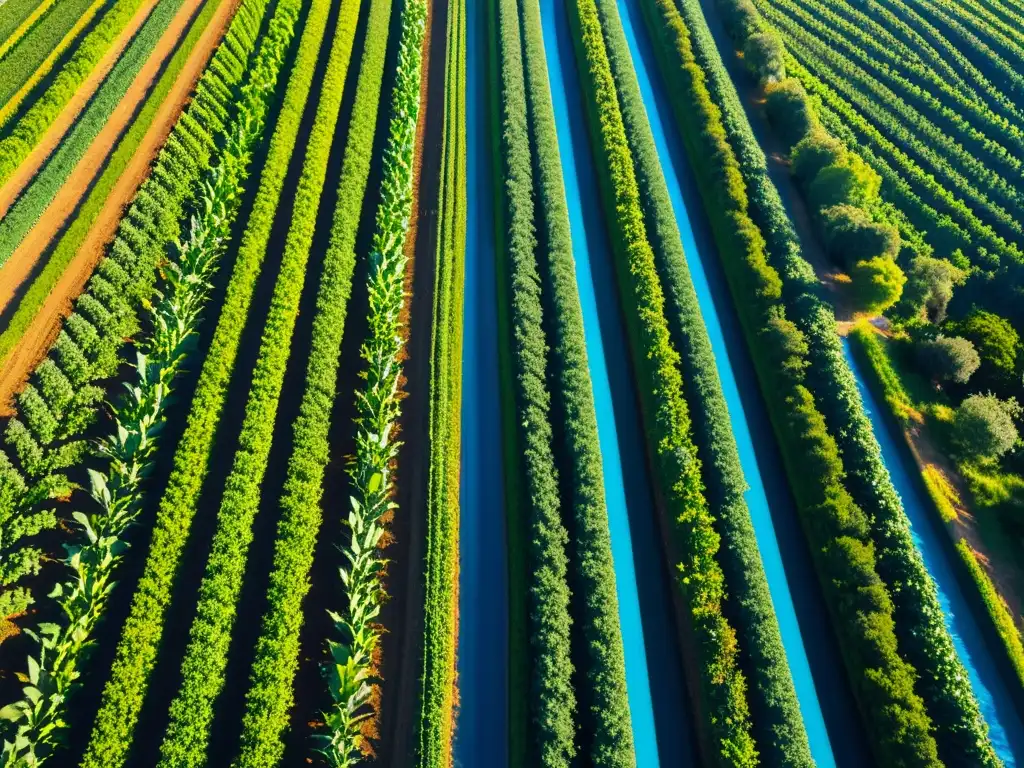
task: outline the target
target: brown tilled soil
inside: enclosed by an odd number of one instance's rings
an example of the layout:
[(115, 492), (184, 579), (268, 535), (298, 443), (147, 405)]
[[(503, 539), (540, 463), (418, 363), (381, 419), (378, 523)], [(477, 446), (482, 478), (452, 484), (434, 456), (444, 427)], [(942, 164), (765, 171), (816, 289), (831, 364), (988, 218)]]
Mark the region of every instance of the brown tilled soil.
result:
[[(81, 292), (114, 235), (124, 209), (148, 174), (151, 161), (162, 146), (187, 102), (189, 96), (236, 10), (239, 0), (223, 0), (154, 118), (153, 122), (72, 260), (16, 348), (0, 368), (0, 415), (9, 415), (11, 401), (35, 365), (45, 354), (59, 330), (61, 322), (71, 311), (73, 301)], [(0, 272), (0, 307), (6, 304), (17, 285), (31, 272), (36, 257), (18, 257), (23, 252), (38, 254), (44, 250), (79, 204), (142, 101), (157, 79), (163, 63), (173, 52), (191, 17), (204, 0), (187, 0), (160, 41), (153, 55), (140, 72), (125, 97), (41, 220)], [(17, 274), (8, 270), (17, 264), (21, 266)]]
[(147, 0), (138, 10), (108, 51), (74, 94), (39, 143), (0, 189), (0, 217), (4, 216), (9, 208), (32, 179), (49, 156), (67, 133), (120, 56), (122, 52), (148, 17), (157, 0)]
[(401, 421), (402, 447), (399, 452), (395, 516), (389, 528), (391, 543), (383, 552), (389, 561), (385, 583), (390, 599), (383, 607), (380, 620), (387, 630), (382, 641), (382, 688), (377, 755), (383, 765), (399, 766), (412, 764), (417, 729), (422, 671), (425, 543), (430, 452), (429, 441), (430, 373), (435, 256), (438, 234), (438, 202), (443, 130), (447, 4), (436, 0), (430, 4), (423, 55), (423, 68), (416, 156), (414, 213), (405, 250), (410, 259), (405, 284), (409, 297), (401, 318), (408, 332), (403, 389), (406, 393)]

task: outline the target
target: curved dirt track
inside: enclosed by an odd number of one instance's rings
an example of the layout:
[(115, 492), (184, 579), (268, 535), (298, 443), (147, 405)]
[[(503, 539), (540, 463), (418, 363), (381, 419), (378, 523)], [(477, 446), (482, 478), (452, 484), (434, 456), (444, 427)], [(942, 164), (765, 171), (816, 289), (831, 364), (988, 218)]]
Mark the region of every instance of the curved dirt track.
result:
[[(157, 112), (153, 122), (72, 260), (24, 335), (0, 369), (0, 415), (9, 415), (13, 399), (38, 361), (44, 357), (59, 330), (61, 322), (71, 311), (73, 301), (81, 292), (114, 235), (124, 209), (148, 174), (151, 162), (165, 141), (234, 14), (240, 0), (223, 0)], [(203, 0), (187, 0), (110, 120), (43, 217), (44, 224), (37, 225), (0, 272), (0, 301), (5, 306), (17, 284), (30, 272), (35, 259), (19, 259), (19, 254), (31, 241), (34, 254), (38, 255), (82, 199), (92, 180), (100, 171), (117, 138), (134, 114), (136, 105), (145, 97), (157, 76), (163, 61), (172, 54), (191, 17)], [(16, 260), (24, 263), (19, 280), (7, 271)], [(58, 210), (58, 201), (68, 195)]]
[(0, 189), (0, 217), (4, 216), (72, 126), (123, 52), (156, 5), (157, 0), (147, 0), (138, 10), (87, 78), (83, 81), (37, 145)]

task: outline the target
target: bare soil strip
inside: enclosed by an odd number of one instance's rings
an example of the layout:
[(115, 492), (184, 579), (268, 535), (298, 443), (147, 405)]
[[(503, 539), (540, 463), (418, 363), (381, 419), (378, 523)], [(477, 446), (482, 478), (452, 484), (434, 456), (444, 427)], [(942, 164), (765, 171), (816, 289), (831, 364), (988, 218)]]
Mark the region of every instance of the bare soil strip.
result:
[[(12, 401), (37, 363), (45, 356), (64, 319), (71, 311), (73, 301), (81, 292), (114, 235), (124, 209), (149, 173), (151, 161), (165, 142), (236, 10), (239, 0), (224, 0), (211, 20), (158, 112), (135, 154), (108, 197), (102, 211), (93, 224), (75, 256), (16, 348), (0, 370), (0, 416), (10, 414)], [(116, 140), (159, 74), (161, 63), (172, 54), (193, 13), (204, 0), (188, 0), (179, 12), (114, 114), (37, 226), (0, 272), (1, 301), (4, 306), (17, 284), (30, 272), (35, 258), (21, 258), (20, 253), (27, 248), (38, 256), (77, 206), (113, 148)], [(8, 272), (15, 263), (20, 263), (18, 279)]]
[(39, 143), (0, 189), (0, 217), (3, 217), (64, 137), (144, 22), (156, 4), (157, 0), (148, 0), (139, 9), (108, 51), (78, 89), (50, 127)]

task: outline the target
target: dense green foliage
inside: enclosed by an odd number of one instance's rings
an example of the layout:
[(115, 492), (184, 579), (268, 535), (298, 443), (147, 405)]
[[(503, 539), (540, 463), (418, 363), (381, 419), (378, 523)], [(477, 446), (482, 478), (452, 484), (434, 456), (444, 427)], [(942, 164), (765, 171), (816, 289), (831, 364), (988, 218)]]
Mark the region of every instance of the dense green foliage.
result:
[(516, 0), (500, 0), (498, 13), (502, 141), (506, 243), (499, 256), (499, 283), (509, 305), (508, 342), (512, 347), (512, 384), (517, 416), (517, 441), (522, 464), (527, 534), (527, 583), (518, 586), (529, 590), (530, 710), (533, 729), (529, 761), (554, 767), (570, 765), (576, 750), (574, 740), (576, 700), (572, 678), (567, 545), (569, 537), (563, 520), (559, 492), (559, 473), (555, 467), (550, 393), (547, 386), (548, 352), (542, 321), (541, 284), (537, 259), (533, 169), (519, 16)]
[(569, 532), (569, 571), (575, 632), (580, 636), (587, 655), (573, 660), (581, 673), (577, 676), (580, 707), (580, 750), (597, 766), (632, 766), (635, 762), (632, 726), (626, 687), (625, 666), (596, 416), (571, 239), (569, 218), (538, 1), (524, 0), (520, 5), (530, 135), (535, 161), (534, 190), (539, 233), (537, 254), (542, 290), (541, 296), (550, 351), (548, 386), (552, 394), (555, 428), (554, 453), (570, 488), (563, 492), (564, 518)]
[[(216, 702), (222, 688), (249, 548), (253, 537), (252, 525), (261, 502), (260, 488), (267, 469), (277, 412), (292, 343), (325, 178), (362, 0), (342, 0), (312, 129), (307, 144), (277, 278), (265, 322), (238, 443), (221, 502), (209, 556), (200, 589), (190, 639), (181, 668), (181, 686), (170, 707), (168, 729), (161, 747), (160, 766), (203, 765)], [(313, 5), (305, 26), (322, 39), (331, 4)], [(194, 517), (194, 511), (178, 511), (182, 517)]]
[(5, 183), (36, 145), (68, 102), (142, 5), (143, 0), (116, 0), (103, 17), (80, 43), (73, 54), (38, 97), (0, 141), (0, 184)]
[[(73, 31), (82, 29), (81, 18), (87, 22), (103, 4), (106, 0), (76, 0), (62, 4), (58, 12), (45, 14), (21, 39), (5, 40), (3, 47), (8, 49), (7, 54), (0, 54), (0, 102), (7, 110), (7, 104), (23, 86), (26, 81), (34, 77), (36, 70), (48, 60), (52, 62), (52, 53), (64, 47), (65, 36)], [(7, 13), (6, 3), (3, 12)]]
[[(785, 766), (811, 765), (810, 751), (749, 512), (744, 497), (746, 485), (715, 360), (689, 272), (669, 194), (636, 80), (633, 76), (626, 42), (614, 7), (603, 0), (599, 5), (627, 135), (631, 146), (648, 235), (655, 255), (655, 265), (665, 293), (666, 314), (673, 343), (679, 351), (684, 380), (690, 385), (683, 390), (693, 416), (694, 438), (701, 456), (709, 506), (724, 541), (719, 556), (725, 574), (740, 639), (740, 652), (749, 659), (746, 669), (751, 681), (750, 699), (755, 734), (762, 764)], [(671, 65), (660, 46), (655, 52), (662, 68)], [(649, 23), (658, 23), (648, 4), (642, 8)]]
[(1004, 454), (1012, 447), (1019, 437), (1014, 421), (1014, 416), (1019, 416), (1019, 408), (1013, 408), (993, 395), (985, 395), (975, 394), (965, 399), (956, 409), (952, 425), (952, 440), (958, 451), (968, 459), (981, 459), (998, 458)]
[(976, 307), (964, 319), (951, 324), (951, 330), (971, 341), (976, 349), (980, 359), (979, 378), (983, 379), (982, 383), (998, 391), (1014, 392), (1021, 382), (1021, 371), (1024, 366), (1024, 350), (1019, 335), (1008, 320), (994, 313)]
[[(294, 700), (293, 680), (298, 663), (302, 602), (309, 589), (309, 575), (322, 518), (320, 507), (322, 484), (330, 454), (328, 443), (331, 415), (337, 391), (337, 374), (354, 268), (356, 263), (355, 242), (368, 181), (392, 8), (392, 0), (371, 0), (359, 75), (338, 188), (338, 196), (317, 299), (305, 386), (293, 430), (293, 446), (280, 503), (281, 511), (265, 609), (251, 674), (242, 729), (240, 754), (232, 763), (237, 768), (262, 768), (279, 763), (283, 749), (282, 736), (289, 723), (289, 712)], [(293, 116), (296, 128), (300, 109)]]
[[(76, 573), (50, 595), (58, 600), (67, 623), (41, 625), (36, 633), (26, 630), (40, 646), (38, 659), (29, 658), (25, 698), (2, 710), (17, 738), (4, 742), (5, 765), (40, 765), (60, 746), (68, 726), (65, 716), (70, 696), (80, 684), (81, 667), (95, 643), (92, 632), (104, 613), (113, 585), (112, 576), (129, 543), (122, 537), (141, 512), (141, 484), (150, 468), (164, 418), (163, 411), (195, 336), (200, 313), (210, 289), (209, 279), (232, 220), (224, 204), (230, 202), (245, 172), (245, 163), (226, 158), (210, 172), (198, 206), (206, 215), (195, 220), (190, 236), (178, 249), (178, 258), (165, 264), (166, 284), (150, 309), (152, 330), (140, 340), (136, 367), (137, 379), (113, 408), (116, 432), (97, 441), (95, 454), (107, 462), (107, 473), (90, 469), (90, 494), (99, 511), (73, 514), (82, 539), (69, 547), (65, 563)], [(41, 440), (41, 413), (77, 408), (79, 414), (69, 413), (71, 430), (80, 429), (90, 420), (82, 412), (103, 394), (96, 386), (87, 385), (87, 360), (79, 351), (78, 365), (69, 365), (74, 347), (62, 339), (57, 345), (60, 364), (45, 360), (36, 373), (43, 395), (30, 388), (38, 400), (23, 410)], [(254, 3), (239, 10), (228, 36), (251, 40), (265, 7)], [(236, 127), (235, 134), (243, 147), (247, 138), (245, 129)], [(92, 394), (76, 402), (75, 385)], [(250, 93), (265, 100), (268, 95), (257, 88)], [(64, 482), (59, 476), (51, 476), (50, 486)], [(57, 438), (55, 428), (46, 437)], [(62, 363), (69, 376), (60, 372)]]
[(419, 718), (417, 765), (423, 768), (445, 768), (451, 764), (456, 692), (456, 655), (458, 600), (460, 498), (462, 355), (467, 198), (466, 137), (466, 3), (458, 0), (448, 6), (446, 38), (444, 136), (443, 140), (439, 198), (440, 221), (435, 260), (435, 286), (432, 319), (430, 407), (430, 461), (428, 487), (427, 538), (425, 574), (423, 680)]
[(613, 72), (605, 46), (598, 10), (593, 1), (583, 1), (570, 16), (577, 29), (577, 49), (599, 173), (608, 211), (615, 211), (610, 223), (616, 248), (616, 267), (624, 306), (637, 308), (625, 315), (658, 486), (674, 525), (672, 549), (680, 563), (678, 584), (688, 612), (682, 617), (695, 667), (701, 671), (699, 689), (708, 737), (706, 758), (722, 765), (754, 765), (758, 756), (751, 733), (745, 679), (738, 667), (735, 631), (721, 612), (725, 594), (724, 576), (716, 556), (721, 542), (704, 496), (701, 462), (697, 459), (677, 351), (673, 347), (665, 313), (665, 301), (652, 250), (646, 235), (641, 199)]
[(159, 0), (154, 10), (119, 58), (82, 113), (40, 170), (0, 221), (0, 265), (6, 262), (40, 218), (92, 144), (95, 138), (125, 95), (139, 71), (149, 58), (161, 37), (181, 6), (184, 0)]
[[(211, 448), (234, 364), (258, 265), (264, 251), (270, 222), (262, 222), (255, 207), (241, 244), (211, 346), (202, 367), (185, 430), (175, 452), (174, 465), (157, 513), (147, 559), (119, 639), (117, 651), (82, 766), (122, 765), (126, 759), (164, 630), (164, 620), (185, 546), (196, 501), (208, 470)], [(221, 166), (240, 169), (236, 178), (195, 219), (189, 235), (201, 251), (214, 252), (224, 248), (227, 231), (215, 236), (212, 227), (229, 225), (240, 205), (240, 182), (250, 162), (254, 146), (263, 133), (266, 114), (288, 48), (292, 40), (301, 4), (300, 0), (279, 1), (250, 71), (247, 86), (242, 89), (239, 126), (226, 148)]]
[(426, 32), (427, 6), (425, 0), (407, 0), (402, 12), (395, 82), (391, 97), (388, 139), (383, 156), (381, 195), (369, 257), (368, 292), (369, 296), (368, 335), (361, 348), (366, 386), (356, 393), (356, 452), (347, 466), (351, 481), (350, 509), (346, 523), (352, 537), (341, 549), (346, 563), (339, 571), (347, 600), (337, 613), (331, 613), (337, 635), (327, 641), (329, 660), (321, 665), (332, 703), (325, 715), (324, 732), (314, 737), (316, 749), (333, 768), (347, 768), (359, 761), (365, 745), (364, 722), (373, 716), (372, 684), (379, 661), (381, 627), (376, 621), (385, 592), (380, 577), (384, 563), (378, 548), (385, 530), (381, 518), (395, 507), (393, 471), (400, 443), (392, 437), (400, 414), (399, 386), (403, 346), (401, 315), (405, 301), (406, 236), (413, 205), (414, 168), (421, 85), (422, 48)]
[(219, 0), (205, 4), (145, 101), (137, 116), (104, 165), (102, 174), (93, 184), (86, 198), (77, 209), (76, 214), (47, 258), (45, 265), (22, 296), (15, 311), (0, 336), (0, 359), (4, 359), (17, 345), (36, 317), (38, 312), (72, 260), (79, 251), (79, 247), (107, 202), (110, 193), (121, 177), (153, 123), (157, 113), (220, 5), (229, 0)]
[[(108, 257), (101, 261), (50, 351), (50, 362), (41, 365), (18, 400), (18, 416), (10, 420), (4, 438), (8, 457), (17, 459), (18, 466), (0, 467), (0, 485), (8, 489), (3, 514), (24, 519), (12, 528), (23, 535), (6, 540), (0, 548), (0, 574), (29, 573), (37, 568), (41, 552), (22, 541), (25, 530), (54, 527), (55, 516), (29, 517), (35, 504), (27, 499), (67, 498), (69, 486), (66, 471), (78, 464), (87, 447), (82, 435), (98, 415), (104, 391), (95, 385), (113, 375), (118, 370), (120, 349), (138, 330), (148, 311), (138, 312), (153, 295), (158, 266), (166, 257), (167, 249), (178, 240), (187, 205), (198, 198), (200, 181), (216, 152), (216, 142), (227, 134), (236, 108), (235, 93), (247, 69), (265, 7), (262, 0), (247, 0), (241, 7), (198, 84), (190, 106), (177, 121), (148, 178), (139, 189), (120, 224)], [(17, 588), (0, 596), (10, 615), (32, 601), (26, 590)], [(7, 588), (17, 576), (3, 583)]]
[(934, 338), (922, 341), (917, 348), (918, 357), (922, 366), (936, 380), (945, 380), (963, 384), (967, 382), (980, 365), (980, 358), (973, 344), (965, 338), (939, 335)]
[(4, 5), (4, 12), (0, 17), (0, 40), (6, 41), (0, 47), (0, 58), (2, 58), (24, 34), (52, 5), (55, 0), (8, 0)]

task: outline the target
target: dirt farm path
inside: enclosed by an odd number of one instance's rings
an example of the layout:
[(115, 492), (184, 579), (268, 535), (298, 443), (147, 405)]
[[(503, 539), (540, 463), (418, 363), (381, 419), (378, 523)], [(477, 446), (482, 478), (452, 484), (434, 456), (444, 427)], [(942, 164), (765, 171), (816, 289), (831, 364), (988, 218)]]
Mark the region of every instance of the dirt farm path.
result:
[(147, 0), (138, 10), (107, 52), (77, 90), (37, 145), (0, 189), (0, 217), (4, 216), (20, 194), (31, 181), (49, 156), (70, 129), (129, 43), (143, 24), (156, 4), (157, 0)]
[[(114, 235), (124, 209), (148, 174), (151, 161), (166, 140), (195, 85), (234, 14), (240, 0), (223, 0), (156, 114), (153, 122), (72, 260), (16, 348), (0, 367), (0, 416), (9, 413), (14, 394), (19, 390), (34, 366), (45, 354), (58, 332), (62, 319), (70, 313), (73, 301), (81, 292)], [(160, 41), (151, 57), (81, 163), (77, 166), (44, 216), (45, 224), (37, 225), (0, 272), (0, 306), (5, 306), (13, 290), (30, 271), (36, 258), (83, 197), (92, 180), (100, 171), (116, 140), (153, 84), (164, 60), (172, 54), (193, 13), (204, 0), (187, 0)], [(20, 257), (21, 251), (28, 248), (36, 255), (30, 258)], [(8, 268), (21, 264), (17, 277)]]

